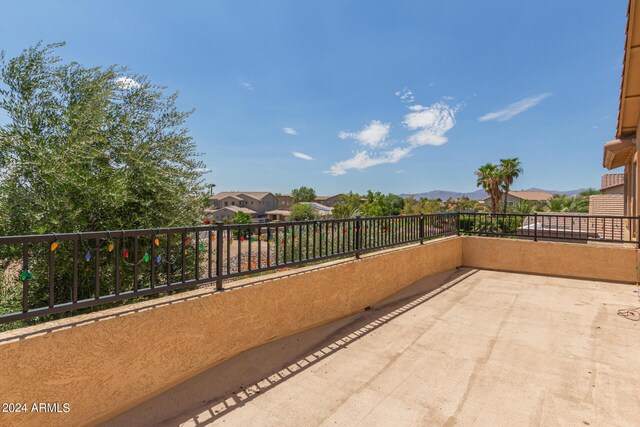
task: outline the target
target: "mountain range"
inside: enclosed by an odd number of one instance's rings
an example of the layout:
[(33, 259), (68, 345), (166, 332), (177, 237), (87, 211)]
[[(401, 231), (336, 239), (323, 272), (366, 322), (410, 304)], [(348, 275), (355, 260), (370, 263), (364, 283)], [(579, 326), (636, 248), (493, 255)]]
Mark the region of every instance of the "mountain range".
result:
[[(440, 199), (445, 200), (450, 198), (455, 199), (463, 197), (467, 197), (473, 200), (480, 200), (488, 197), (484, 190), (480, 189), (472, 192), (460, 192), (441, 190), (435, 190), (421, 193), (411, 194), (400, 194), (404, 198), (412, 197), (419, 198)], [(587, 189), (585, 188), (565, 191), (553, 190), (549, 190), (532, 187), (528, 189), (514, 189), (511, 191), (540, 191), (552, 194), (564, 194), (570, 196), (574, 196)]]

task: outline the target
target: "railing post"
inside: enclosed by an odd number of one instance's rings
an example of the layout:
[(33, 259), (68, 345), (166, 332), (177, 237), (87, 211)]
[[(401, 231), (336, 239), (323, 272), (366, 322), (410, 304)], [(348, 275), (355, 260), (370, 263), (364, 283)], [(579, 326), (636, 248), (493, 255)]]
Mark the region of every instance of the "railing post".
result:
[(424, 239), (425, 235), (424, 230), (424, 215), (422, 212), (420, 215), (419, 234), (420, 232), (420, 244), (423, 245), (424, 243)]
[(534, 241), (537, 242), (537, 216), (538, 216), (537, 212), (534, 212)]
[(459, 236), (461, 235), (460, 224), (460, 211), (457, 211), (456, 214), (456, 223), (457, 235)]
[(362, 248), (361, 241), (361, 235), (362, 237), (361, 228), (361, 216), (357, 215), (359, 216), (356, 216), (355, 231), (355, 240), (356, 252), (355, 257), (356, 259), (360, 259), (361, 249)]
[(636, 217), (636, 222), (635, 227), (637, 242), (637, 248), (640, 249), (640, 216)]
[(220, 291), (223, 287), (223, 278), (222, 280), (223, 272), (223, 268), (222, 270), (223, 262), (223, 226), (223, 222), (218, 221), (216, 224), (216, 290)]

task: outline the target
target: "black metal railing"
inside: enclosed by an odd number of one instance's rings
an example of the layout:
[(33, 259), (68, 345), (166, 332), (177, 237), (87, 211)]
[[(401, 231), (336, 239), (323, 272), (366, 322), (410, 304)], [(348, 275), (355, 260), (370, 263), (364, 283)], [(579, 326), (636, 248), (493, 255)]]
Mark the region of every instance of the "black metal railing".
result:
[(527, 214), (514, 214), (460, 213), (459, 225), (461, 234), (488, 236), (528, 238), (534, 240), (559, 240), (585, 242), (633, 243), (640, 246), (640, 240), (634, 239), (630, 230), (638, 230), (639, 218), (630, 216), (599, 216), (575, 213), (553, 213), (549, 212), (542, 214), (537, 213)]
[(4, 289), (13, 289), (20, 292), (21, 310), (0, 314), (0, 324), (4, 323), (77, 310), (157, 294), (215, 283), (217, 290), (222, 289), (223, 280), (330, 259), (349, 256), (358, 257), (363, 253), (393, 246), (417, 242), (457, 233), (457, 213), (442, 214), (334, 219), (274, 223), (218, 224), (189, 227), (0, 237), (0, 260), (6, 265)]
[(217, 224), (189, 227), (0, 237), (0, 262), (6, 268), (0, 282), (1, 292), (13, 292), (12, 301), (21, 300), (21, 308), (0, 306), (0, 320), (0, 324), (83, 309), (146, 296), (212, 284), (220, 291), (224, 280), (325, 260), (351, 256), (358, 258), (363, 253), (455, 234), (585, 242), (591, 241), (640, 244), (640, 240), (633, 240), (631, 230), (638, 230), (640, 223), (638, 217), (592, 216), (579, 214), (529, 214), (441, 213), (435, 214), (244, 224)]

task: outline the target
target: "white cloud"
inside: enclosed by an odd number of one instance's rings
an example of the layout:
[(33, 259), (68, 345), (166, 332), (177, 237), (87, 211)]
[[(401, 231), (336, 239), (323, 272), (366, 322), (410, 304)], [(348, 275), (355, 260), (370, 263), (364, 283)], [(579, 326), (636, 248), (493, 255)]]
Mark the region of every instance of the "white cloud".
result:
[(524, 112), (540, 103), (543, 100), (551, 95), (551, 93), (543, 93), (541, 94), (535, 95), (510, 104), (504, 109), (488, 113), (478, 118), (478, 121), (483, 122), (494, 120), (502, 122), (509, 120), (515, 116)]
[(349, 169), (364, 170), (370, 167), (382, 164), (396, 163), (410, 154), (411, 148), (397, 148), (372, 155), (366, 151), (357, 152), (354, 156), (349, 159), (335, 163), (330, 168), (326, 173), (337, 176), (346, 174)]
[(252, 84), (248, 82), (241, 79), (238, 81), (246, 90), (251, 91), (253, 90), (253, 88)]
[(310, 156), (306, 154), (299, 152), (294, 152), (296, 151), (292, 152), (292, 155), (300, 159), (306, 160), (309, 161), (314, 160), (313, 157)]
[(349, 132), (341, 131), (338, 135), (341, 139), (354, 138), (363, 146), (371, 148), (377, 148), (383, 145), (389, 133), (390, 127), (391, 127), (389, 123), (383, 123), (377, 120), (373, 120), (359, 132)]
[(405, 170), (399, 169), (401, 170), (397, 170), (395, 171), (396, 173), (397, 174), (401, 174), (405, 173)]
[(358, 150), (351, 158), (334, 163), (325, 173), (337, 176), (346, 174), (349, 170), (353, 169), (362, 171), (373, 166), (396, 163), (409, 156), (414, 149), (426, 145), (438, 146), (447, 142), (446, 134), (455, 124), (455, 115), (460, 107), (452, 107), (444, 102), (439, 102), (430, 106), (414, 105), (408, 107), (411, 112), (405, 115), (403, 122), (408, 129), (414, 132), (406, 140), (399, 142), (402, 146), (391, 149), (383, 149), (391, 126), (374, 120), (360, 132), (356, 133), (348, 132), (340, 132), (338, 136), (343, 139), (350, 138), (356, 139), (359, 144), (366, 146), (368, 150)]
[(136, 89), (141, 87), (140, 83), (139, 83), (133, 79), (128, 77), (120, 77), (116, 79), (115, 80), (115, 84), (121, 89), (125, 90), (129, 90)]
[(398, 96), (403, 103), (411, 103), (415, 101), (415, 98), (413, 92), (409, 89), (405, 87), (402, 91), (399, 91), (395, 92), (395, 95)]
[(285, 127), (282, 129), (285, 134), (292, 135), (297, 135), (297, 131), (294, 129), (290, 127)]
[(409, 129), (417, 131), (407, 139), (412, 147), (427, 145), (439, 146), (447, 142), (447, 138), (443, 135), (455, 125), (455, 115), (457, 111), (457, 107), (452, 107), (443, 102), (439, 102), (427, 107), (416, 105), (409, 107), (412, 112), (404, 116), (404, 123)]

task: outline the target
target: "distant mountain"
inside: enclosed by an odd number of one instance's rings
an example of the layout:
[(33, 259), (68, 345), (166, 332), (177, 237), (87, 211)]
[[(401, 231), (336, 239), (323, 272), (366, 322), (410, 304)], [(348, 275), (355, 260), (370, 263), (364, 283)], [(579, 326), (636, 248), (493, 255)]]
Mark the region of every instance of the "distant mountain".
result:
[[(440, 199), (445, 200), (450, 198), (455, 199), (463, 197), (467, 197), (473, 200), (481, 200), (488, 197), (484, 190), (480, 189), (472, 192), (460, 192), (441, 190), (435, 190), (423, 193), (409, 194), (400, 194), (404, 198), (408, 198), (413, 197), (418, 198)], [(553, 194), (565, 194), (569, 196), (573, 196), (578, 194), (581, 192), (586, 190), (586, 188), (565, 191), (553, 190), (547, 190), (533, 187), (528, 189), (512, 189), (516, 191), (541, 191)]]
[(487, 196), (484, 190), (480, 189), (473, 192), (466, 193), (462, 192), (458, 192), (442, 190), (435, 190), (423, 193), (411, 194), (400, 194), (404, 198), (408, 198), (413, 197), (418, 199), (421, 198), (438, 199), (446, 200), (450, 198), (455, 199), (463, 197), (467, 197), (473, 200), (479, 200), (483, 199)]

